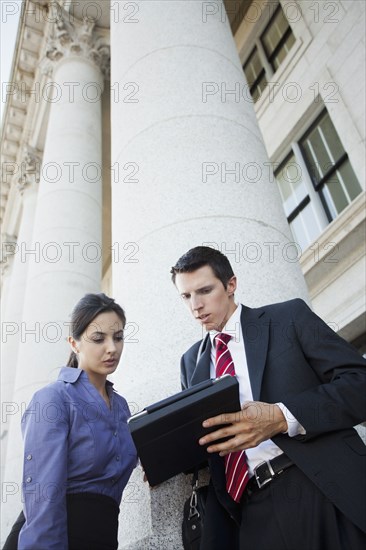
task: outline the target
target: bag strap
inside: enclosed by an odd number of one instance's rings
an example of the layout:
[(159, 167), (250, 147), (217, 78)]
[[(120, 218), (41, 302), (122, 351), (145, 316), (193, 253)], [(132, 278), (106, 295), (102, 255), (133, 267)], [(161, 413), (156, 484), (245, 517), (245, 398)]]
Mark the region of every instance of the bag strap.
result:
[(188, 520), (190, 520), (195, 516), (200, 517), (200, 514), (197, 507), (198, 505), (197, 492), (196, 492), (198, 488), (198, 470), (196, 467), (193, 474), (191, 483), (192, 487), (192, 493), (190, 498), (189, 507), (189, 513)]
[(199, 472), (197, 468), (195, 468), (195, 469), (192, 476), (191, 484), (192, 488), (197, 488), (198, 486), (198, 480), (199, 476), (198, 472)]

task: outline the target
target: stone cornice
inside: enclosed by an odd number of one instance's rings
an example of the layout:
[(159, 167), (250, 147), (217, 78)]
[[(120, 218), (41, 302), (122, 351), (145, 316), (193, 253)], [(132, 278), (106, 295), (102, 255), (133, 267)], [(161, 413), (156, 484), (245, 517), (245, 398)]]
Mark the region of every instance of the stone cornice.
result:
[(4, 218), (9, 191), (12, 183), (17, 181), (20, 173), (20, 166), (19, 157), (21, 152), (22, 144), (26, 139), (24, 135), (30, 99), (29, 92), (34, 85), (34, 81), (44, 37), (44, 12), (46, 8), (43, 3), (26, 0), (22, 6), (22, 12), (20, 18), (12, 69), (6, 91), (6, 104), (4, 112), (2, 131), (1, 162), (5, 170), (6, 177), (2, 179), (1, 186), (2, 203), (0, 213), (0, 221), (2, 222)]

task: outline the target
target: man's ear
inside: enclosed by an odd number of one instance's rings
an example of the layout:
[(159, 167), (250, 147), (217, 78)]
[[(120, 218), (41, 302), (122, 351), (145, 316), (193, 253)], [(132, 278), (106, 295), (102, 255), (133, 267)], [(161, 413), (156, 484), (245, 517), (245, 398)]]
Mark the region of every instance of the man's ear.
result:
[(227, 289), (228, 295), (229, 297), (234, 295), (235, 292), (237, 287), (237, 279), (235, 275), (234, 276), (230, 278), (227, 284)]

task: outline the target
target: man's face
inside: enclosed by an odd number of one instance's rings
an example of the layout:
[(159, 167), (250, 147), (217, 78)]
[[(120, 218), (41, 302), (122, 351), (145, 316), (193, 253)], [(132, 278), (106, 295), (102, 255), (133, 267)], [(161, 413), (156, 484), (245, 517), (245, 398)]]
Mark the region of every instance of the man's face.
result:
[(189, 273), (176, 273), (175, 284), (184, 302), (194, 317), (207, 331), (212, 330), (221, 331), (230, 317), (237, 307), (234, 301), (234, 293), (236, 289), (236, 277), (234, 276), (229, 280), (226, 290), (223, 284), (215, 275), (211, 267), (207, 265)]

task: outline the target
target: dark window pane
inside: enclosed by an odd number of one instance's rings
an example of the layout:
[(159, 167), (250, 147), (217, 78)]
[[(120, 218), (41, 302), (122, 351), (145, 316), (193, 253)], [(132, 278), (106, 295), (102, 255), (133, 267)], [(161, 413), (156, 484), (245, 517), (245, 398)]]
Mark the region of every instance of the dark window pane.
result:
[(341, 177), (349, 195), (351, 201), (359, 195), (361, 191), (361, 187), (354, 172), (348, 158), (342, 165), (338, 171), (340, 176)]
[(290, 26), (280, 6), (279, 6), (273, 18), (262, 35), (261, 40), (268, 60), (271, 64), (273, 70), (276, 71), (283, 60), (294, 43), (295, 39)]
[(243, 68), (254, 102), (258, 100), (262, 92), (265, 88), (267, 84), (267, 81), (265, 73), (264, 68), (261, 63), (260, 58), (256, 49), (255, 48)]

